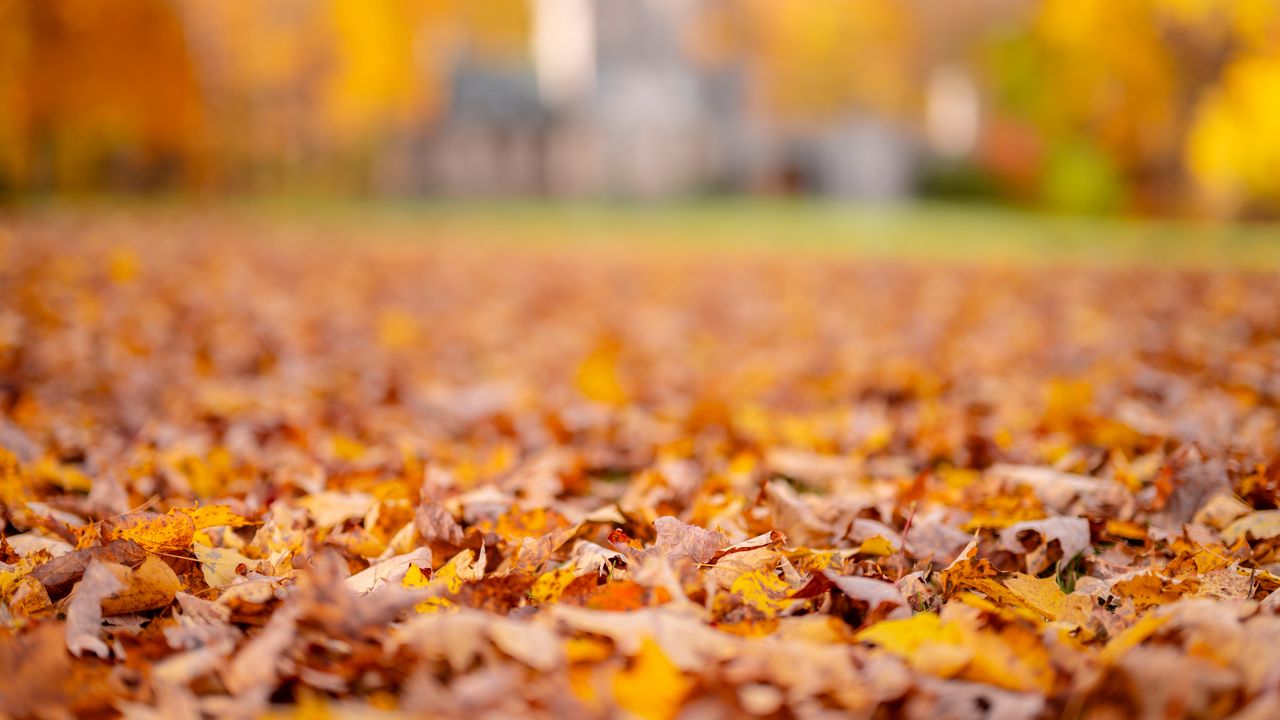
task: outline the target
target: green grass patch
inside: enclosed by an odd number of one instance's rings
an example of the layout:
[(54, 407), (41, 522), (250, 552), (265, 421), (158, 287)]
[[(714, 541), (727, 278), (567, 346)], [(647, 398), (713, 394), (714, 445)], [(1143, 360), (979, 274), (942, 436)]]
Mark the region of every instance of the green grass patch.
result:
[(1272, 224), (1226, 224), (1041, 215), (996, 206), (924, 203), (874, 207), (807, 200), (716, 199), (656, 204), (535, 201), (408, 201), (332, 199), (290, 196), (204, 202), (115, 200), (27, 205), (18, 215), (85, 213), (148, 215), (160, 221), (198, 216), (279, 227), (294, 236), (324, 238), (345, 242), (443, 242), (543, 248), (765, 252), (834, 254), (918, 262), (1096, 264), (1128, 266), (1234, 268), (1269, 271), (1280, 268), (1280, 226)]

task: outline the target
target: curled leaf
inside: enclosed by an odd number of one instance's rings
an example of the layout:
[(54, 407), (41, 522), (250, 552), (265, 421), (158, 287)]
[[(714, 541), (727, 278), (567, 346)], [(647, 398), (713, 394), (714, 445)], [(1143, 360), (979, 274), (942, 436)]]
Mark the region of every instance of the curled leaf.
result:
[(110, 649), (100, 636), (103, 613), (101, 601), (124, 588), (110, 564), (91, 560), (82, 578), (73, 591), (67, 611), (65, 643), (69, 651), (78, 657), (88, 652), (103, 658), (109, 657)]

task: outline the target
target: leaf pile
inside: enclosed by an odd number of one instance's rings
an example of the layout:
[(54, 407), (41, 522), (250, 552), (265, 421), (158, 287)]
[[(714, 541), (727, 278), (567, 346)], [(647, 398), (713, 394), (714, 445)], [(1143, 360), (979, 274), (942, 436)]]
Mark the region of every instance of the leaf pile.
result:
[(49, 218), (10, 223), (0, 238), (0, 716), (177, 718), (321, 715), (496, 717), (1269, 718), (1280, 713), (1280, 280), (1273, 275), (1097, 269), (904, 266), (833, 258), (354, 242), (297, 242), (254, 228), (186, 221), (84, 225)]

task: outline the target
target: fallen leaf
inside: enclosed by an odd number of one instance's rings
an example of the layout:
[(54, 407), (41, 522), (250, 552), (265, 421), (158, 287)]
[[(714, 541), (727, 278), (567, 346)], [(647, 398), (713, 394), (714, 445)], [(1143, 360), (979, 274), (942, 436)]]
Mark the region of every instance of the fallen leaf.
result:
[(376, 500), (367, 493), (353, 492), (323, 491), (305, 496), (298, 501), (298, 505), (306, 509), (316, 526), (323, 529), (332, 528), (348, 520), (364, 518), (374, 506)]
[(792, 602), (789, 597), (795, 589), (771, 571), (762, 569), (742, 574), (730, 584), (730, 592), (739, 596), (744, 604), (762, 613), (767, 617), (772, 617), (788, 608)]
[(1056, 580), (1052, 577), (1042, 578), (1020, 573), (1013, 573), (997, 581), (999, 585), (1006, 589), (1007, 594), (999, 593), (996, 599), (1008, 602), (1029, 609), (1050, 620), (1057, 620), (1063, 617), (1067, 610), (1068, 605), (1067, 596), (1063, 593)]
[(166, 607), (173, 601), (175, 595), (182, 587), (180, 580), (170, 567), (161, 558), (150, 554), (138, 568), (132, 569), (122, 565), (106, 564), (121, 587), (101, 600), (103, 615), (116, 615)]
[(90, 564), (94, 562), (117, 564), (133, 568), (139, 565), (146, 559), (147, 554), (143, 547), (130, 540), (115, 540), (104, 545), (74, 551), (58, 557), (33, 569), (30, 574), (44, 585), (50, 597), (56, 599), (66, 596), (83, 576)]
[(614, 696), (620, 706), (635, 715), (650, 720), (669, 720), (675, 717), (694, 684), (663, 652), (661, 647), (651, 639), (644, 639), (630, 666), (618, 672), (613, 681)]
[(576, 387), (583, 396), (593, 401), (615, 405), (621, 405), (627, 401), (628, 396), (622, 384), (618, 367), (619, 349), (617, 344), (606, 342), (593, 349), (579, 364), (576, 374)]
[(399, 585), (411, 566), (431, 567), (431, 550), (425, 547), (372, 564), (366, 569), (347, 578), (345, 582), (348, 588), (358, 593), (368, 593), (385, 584)]
[(1225, 543), (1229, 545), (1247, 537), (1257, 540), (1270, 540), (1280, 536), (1280, 510), (1262, 510), (1245, 515), (1234, 521), (1222, 531), (1222, 537)]
[(237, 528), (252, 524), (250, 520), (232, 511), (230, 507), (225, 505), (205, 505), (192, 508), (176, 508), (177, 512), (185, 514), (191, 518), (196, 530), (202, 530), (212, 527), (224, 526)]
[(415, 519), (416, 528), (423, 539), (429, 542), (438, 540), (454, 545), (460, 545), (463, 541), (463, 531), (449, 512), (437, 503), (427, 502), (420, 506), (416, 512)]
[(130, 514), (102, 523), (102, 537), (108, 541), (122, 540), (131, 541), (148, 551), (156, 553), (181, 551), (190, 547), (196, 528), (192, 516), (182, 512), (172, 511), (164, 515), (144, 512)]
[[(1046, 570), (1051, 565), (1050, 560), (1046, 555), (1050, 543), (1055, 541), (1059, 544), (1062, 562), (1067, 562), (1090, 547), (1090, 532), (1088, 520), (1081, 518), (1055, 517), (1039, 520), (1025, 521), (1013, 524), (1001, 531), (1000, 537), (1005, 549), (1018, 554), (1028, 553), (1029, 570), (1036, 573)], [(1040, 539), (1029, 552), (1022, 539), (1029, 535), (1038, 535)]]
[(443, 614), (418, 615), (395, 630), (394, 639), (396, 646), (409, 645), (430, 656), (446, 658), (454, 669), (466, 669), (482, 651), (486, 640), (516, 660), (542, 672), (550, 671), (564, 662), (563, 650), (554, 631), (538, 623), (523, 623), (470, 610)]
[(230, 548), (215, 548), (197, 544), (193, 547), (192, 552), (201, 565), (201, 569), (205, 582), (212, 588), (223, 588), (237, 581), (241, 576), (242, 572), (256, 566), (257, 562)]
[(68, 650), (77, 657), (89, 652), (101, 658), (107, 658), (110, 654), (110, 648), (100, 637), (103, 614), (102, 601), (125, 587), (118, 579), (110, 564), (91, 559), (82, 578), (73, 590), (67, 609), (66, 634), (65, 642)]
[(853, 576), (843, 576), (827, 571), (824, 575), (845, 595), (865, 603), (869, 606), (869, 614), (872, 620), (889, 619), (901, 619), (912, 616), (910, 607), (898, 587), (894, 584), (869, 578)]
[(709, 562), (721, 548), (727, 544), (723, 535), (681, 522), (674, 517), (664, 516), (656, 519), (653, 524), (657, 531), (657, 537), (652, 549), (663, 554), (669, 559), (673, 560), (686, 556), (699, 564)]

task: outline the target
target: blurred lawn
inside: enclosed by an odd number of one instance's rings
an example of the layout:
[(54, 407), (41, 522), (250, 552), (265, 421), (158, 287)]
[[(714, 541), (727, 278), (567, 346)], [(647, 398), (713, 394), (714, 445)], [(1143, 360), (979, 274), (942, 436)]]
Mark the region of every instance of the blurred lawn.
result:
[(784, 201), (720, 199), (650, 205), (519, 201), (370, 201), (289, 197), (201, 203), (121, 200), (68, 204), (62, 202), (24, 206), (21, 216), (62, 215), (150, 218), (161, 223), (199, 217), (283, 230), (291, 237), (346, 242), (444, 242), (542, 248), (679, 250), (701, 252), (799, 252), (914, 261), (1075, 264), (1196, 268), (1231, 268), (1264, 271), (1280, 270), (1280, 224), (1226, 224), (1049, 216), (987, 206), (918, 203), (893, 207), (844, 205), (807, 200)]

